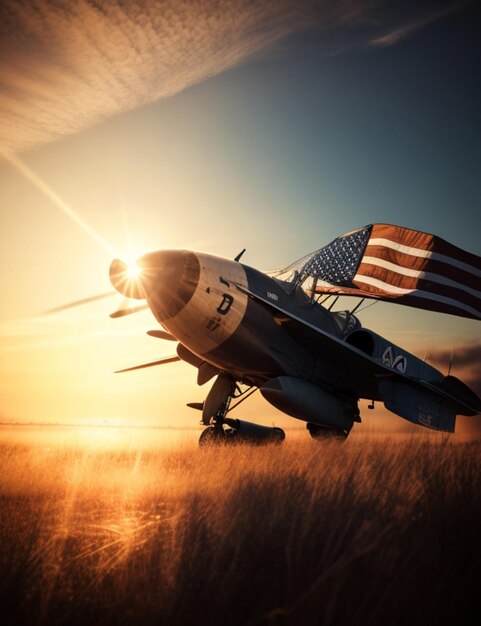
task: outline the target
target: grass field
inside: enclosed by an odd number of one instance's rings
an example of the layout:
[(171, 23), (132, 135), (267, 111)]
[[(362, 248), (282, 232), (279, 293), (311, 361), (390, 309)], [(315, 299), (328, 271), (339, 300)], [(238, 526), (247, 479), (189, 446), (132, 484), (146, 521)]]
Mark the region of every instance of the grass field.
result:
[[(151, 445), (95, 446), (80, 444), (31, 445), (7, 440), (0, 444), (0, 555), (1, 622), (5, 625), (180, 625), (224, 624), (229, 626), (265, 624), (302, 626), (319, 625), (479, 624), (479, 595), (481, 492), (480, 486), (481, 442), (458, 443), (434, 436), (353, 436), (345, 444), (313, 442), (302, 432), (278, 447), (255, 448), (242, 446), (200, 450), (192, 441), (156, 447)], [(474, 621), (467, 618), (474, 607)]]

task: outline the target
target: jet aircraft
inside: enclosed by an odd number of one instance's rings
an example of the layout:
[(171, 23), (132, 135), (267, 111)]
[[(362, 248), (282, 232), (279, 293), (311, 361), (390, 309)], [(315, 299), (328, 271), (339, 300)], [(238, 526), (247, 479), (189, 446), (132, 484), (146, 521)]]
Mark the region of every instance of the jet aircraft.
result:
[[(160, 327), (147, 333), (153, 337), (177, 342), (176, 355), (118, 371), (125, 372), (181, 360), (197, 368), (197, 381), (200, 386), (216, 378), (203, 403), (189, 403), (190, 407), (201, 411), (201, 423), (206, 427), (200, 437), (200, 444), (245, 441), (256, 443), (283, 441), (285, 431), (231, 418), (230, 411), (257, 389), (276, 409), (305, 422), (309, 433), (317, 441), (332, 436), (343, 441), (360, 418), (359, 399), (383, 403), (388, 410), (420, 426), (453, 433), (457, 414), (473, 416), (481, 411), (481, 399), (458, 378), (445, 374), (361, 324), (355, 313), (366, 297), (481, 320), (481, 259), (431, 234), (386, 224), (373, 224), (344, 235), (281, 271), (266, 273), (240, 262), (244, 250), (233, 260), (186, 250), (165, 250), (144, 254), (133, 268), (119, 259), (111, 262), (110, 279), (115, 289), (126, 297), (146, 301), (141, 305), (115, 312), (114, 318), (149, 307)], [(363, 300), (351, 310), (333, 311), (338, 296), (358, 296)]]

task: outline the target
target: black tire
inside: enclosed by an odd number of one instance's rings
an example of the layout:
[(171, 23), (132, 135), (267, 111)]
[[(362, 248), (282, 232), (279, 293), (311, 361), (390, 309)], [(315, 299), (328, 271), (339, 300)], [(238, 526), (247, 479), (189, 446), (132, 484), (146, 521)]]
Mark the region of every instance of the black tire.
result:
[(199, 446), (221, 445), (226, 443), (226, 435), (224, 431), (221, 427), (209, 426), (202, 432), (199, 438)]
[(274, 427), (272, 435), (271, 442), (275, 445), (280, 445), (285, 439), (285, 434), (284, 430), (278, 427)]
[(308, 422), (306, 427), (310, 434), (312, 438), (318, 441), (335, 441), (344, 442), (347, 438), (350, 431), (346, 429), (338, 429), (330, 427), (326, 427), (316, 424)]

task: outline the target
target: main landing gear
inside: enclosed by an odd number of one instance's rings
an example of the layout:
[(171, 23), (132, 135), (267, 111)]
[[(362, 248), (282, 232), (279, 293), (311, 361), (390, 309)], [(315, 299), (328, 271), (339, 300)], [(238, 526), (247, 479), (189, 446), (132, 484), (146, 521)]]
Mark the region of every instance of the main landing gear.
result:
[(273, 444), (281, 444), (285, 438), (285, 434), (283, 430), (277, 427), (267, 427), (244, 421), (225, 417), (222, 423), (217, 422), (207, 427), (201, 434), (199, 440), (199, 445), (204, 446), (214, 444), (228, 444), (247, 443), (256, 445)]
[(341, 443), (345, 441), (349, 434), (351, 429), (342, 429), (318, 425), (309, 421), (306, 425), (307, 430), (313, 439), (320, 441), (337, 441)]
[(199, 440), (199, 445), (245, 443), (254, 444), (280, 444), (285, 438), (285, 432), (280, 428), (263, 426), (237, 419), (226, 417), (230, 409), (230, 404), (233, 398), (247, 397), (247, 392), (241, 392), (234, 379), (223, 372), (218, 377), (202, 406), (203, 415), (202, 422), (208, 426), (201, 434)]

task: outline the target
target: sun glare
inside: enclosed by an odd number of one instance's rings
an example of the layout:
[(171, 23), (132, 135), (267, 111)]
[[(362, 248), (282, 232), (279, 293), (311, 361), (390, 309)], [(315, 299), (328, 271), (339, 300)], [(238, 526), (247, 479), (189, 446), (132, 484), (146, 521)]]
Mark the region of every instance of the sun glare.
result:
[(98, 244), (111, 255), (115, 257), (117, 254), (114, 248), (70, 206), (21, 160), (17, 157), (13, 155), (0, 150), (0, 155), (21, 173), (34, 185), (41, 191), (74, 222), (86, 232)]
[(129, 262), (127, 266), (126, 272), (128, 278), (134, 280), (138, 278), (140, 274), (140, 269), (136, 262)]

